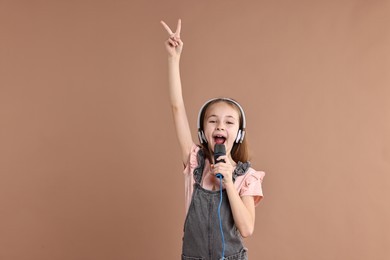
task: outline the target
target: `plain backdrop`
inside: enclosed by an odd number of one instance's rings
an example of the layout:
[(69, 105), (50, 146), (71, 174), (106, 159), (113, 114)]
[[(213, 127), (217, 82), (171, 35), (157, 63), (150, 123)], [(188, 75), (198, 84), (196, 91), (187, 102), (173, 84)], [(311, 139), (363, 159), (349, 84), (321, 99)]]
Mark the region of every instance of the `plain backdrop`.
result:
[(182, 36), (184, 47), (181, 63), (183, 89), (188, 115), (195, 140), (198, 109), (209, 98), (222, 96), (233, 97), (241, 103), (247, 113), (247, 130), (253, 168), (267, 172), (263, 184), (265, 197), (256, 210), (256, 226), (253, 236), (245, 240), (251, 259), (280, 260), (390, 260), (390, 2), (385, 0), (290, 1), (178, 0), (153, 1), (97, 0), (50, 1), (38, 0), (0, 0), (0, 260), (70, 260), (179, 259), (184, 219), (184, 189), (179, 147), (174, 132), (167, 87), (167, 55), (163, 44), (168, 36), (159, 22), (161, 18), (175, 29), (178, 17), (182, 19)]

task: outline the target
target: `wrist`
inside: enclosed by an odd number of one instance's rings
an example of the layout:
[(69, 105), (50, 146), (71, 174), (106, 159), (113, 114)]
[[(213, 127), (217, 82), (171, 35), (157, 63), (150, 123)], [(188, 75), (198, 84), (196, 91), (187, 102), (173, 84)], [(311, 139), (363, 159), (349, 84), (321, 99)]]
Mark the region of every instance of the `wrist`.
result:
[(176, 55), (178, 56), (168, 56), (168, 62), (171, 62), (176, 63), (180, 61), (180, 55)]
[(233, 188), (234, 190), (234, 184), (233, 180), (225, 180), (225, 177), (223, 181), (223, 182), (225, 186), (226, 189)]

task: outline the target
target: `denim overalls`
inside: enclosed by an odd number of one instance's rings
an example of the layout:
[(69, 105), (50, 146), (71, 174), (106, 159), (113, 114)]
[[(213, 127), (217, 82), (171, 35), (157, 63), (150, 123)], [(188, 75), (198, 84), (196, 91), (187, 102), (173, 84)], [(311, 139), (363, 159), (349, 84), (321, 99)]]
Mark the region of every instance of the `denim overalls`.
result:
[[(220, 191), (213, 191), (207, 190), (201, 187), (201, 183), (205, 162), (204, 154), (201, 148), (197, 153), (198, 166), (193, 172), (195, 180), (194, 189), (191, 203), (187, 215), (184, 226), (184, 232), (182, 252), (182, 260), (220, 260), (222, 256), (222, 244), (218, 214), (218, 208), (220, 200)], [(230, 206), (226, 190), (223, 190), (223, 199), (221, 207), (221, 216), (225, 242), (225, 259), (232, 260), (247, 260), (247, 254), (241, 240), (241, 236), (235, 225)], [(233, 182), (235, 178), (246, 173), (250, 166), (249, 162), (245, 163), (239, 162), (233, 174)]]

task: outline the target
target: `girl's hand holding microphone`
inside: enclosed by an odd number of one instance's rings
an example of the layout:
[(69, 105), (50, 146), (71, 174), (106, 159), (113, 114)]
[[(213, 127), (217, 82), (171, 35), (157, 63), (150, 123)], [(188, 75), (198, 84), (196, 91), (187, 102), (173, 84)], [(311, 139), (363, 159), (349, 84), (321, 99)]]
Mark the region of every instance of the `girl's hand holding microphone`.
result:
[(226, 188), (227, 185), (233, 184), (232, 174), (234, 170), (234, 168), (233, 166), (226, 155), (222, 156), (221, 156), (216, 160), (221, 161), (219, 160), (223, 160), (226, 162), (221, 162), (214, 164), (211, 165), (211, 171), (214, 175), (221, 174), (223, 177), (222, 181)]
[(176, 58), (180, 57), (181, 51), (182, 53), (183, 43), (180, 38), (181, 25), (181, 21), (179, 18), (177, 25), (176, 31), (172, 33), (172, 31), (168, 25), (163, 21), (161, 21), (161, 23), (169, 34), (169, 38), (168, 39), (165, 43), (166, 48), (170, 57)]

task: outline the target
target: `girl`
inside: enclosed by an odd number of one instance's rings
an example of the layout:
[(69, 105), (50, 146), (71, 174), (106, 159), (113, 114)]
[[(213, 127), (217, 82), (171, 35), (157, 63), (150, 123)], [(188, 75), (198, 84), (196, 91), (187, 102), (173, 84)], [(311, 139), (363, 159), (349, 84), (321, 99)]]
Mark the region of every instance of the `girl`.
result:
[[(168, 53), (169, 87), (170, 100), (176, 131), (181, 151), (185, 177), (185, 199), (187, 216), (185, 221), (182, 251), (182, 260), (211, 259), (209, 260), (223, 259), (238, 260), (247, 259), (247, 254), (242, 242), (242, 237), (248, 237), (254, 232), (255, 216), (255, 207), (260, 201), (263, 195), (261, 185), (265, 173), (251, 169), (248, 159), (248, 151), (245, 136), (245, 115), (241, 106), (234, 100), (227, 98), (220, 98), (209, 100), (201, 109), (198, 116), (198, 132), (201, 145), (196, 145), (192, 139), (183, 99), (179, 67), (180, 58), (184, 44), (180, 38), (181, 24), (179, 19), (175, 33), (162, 21), (160, 21), (170, 36), (164, 44)], [(225, 145), (226, 154), (213, 159), (215, 145)]]

